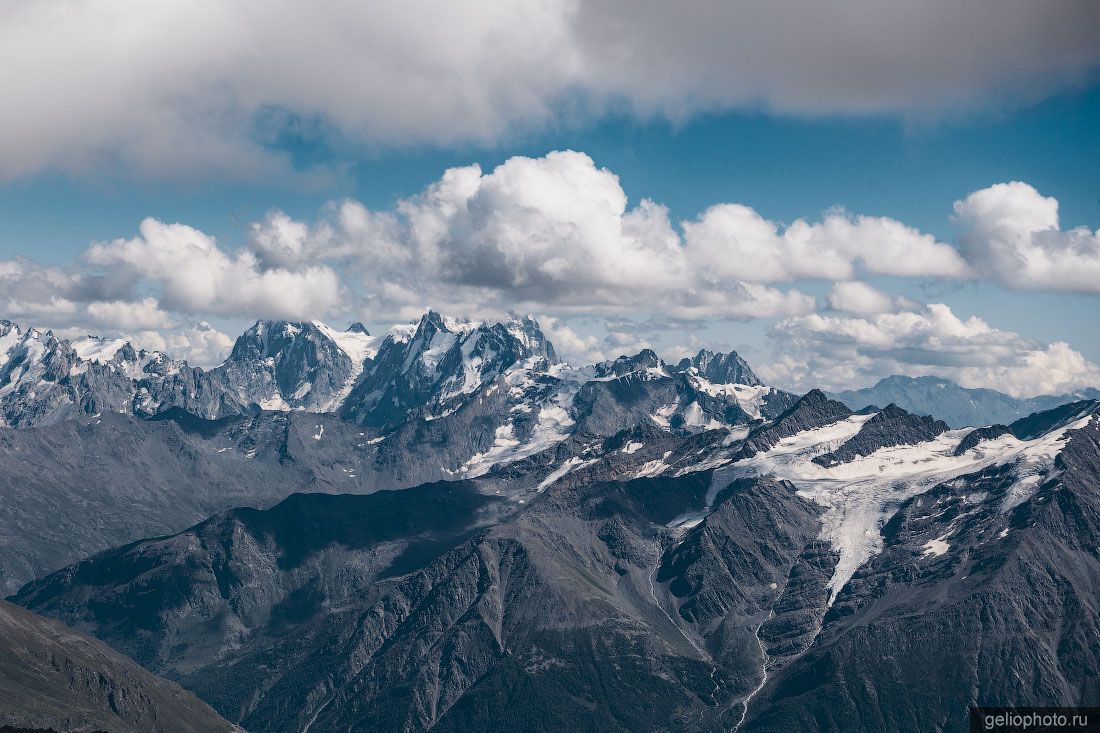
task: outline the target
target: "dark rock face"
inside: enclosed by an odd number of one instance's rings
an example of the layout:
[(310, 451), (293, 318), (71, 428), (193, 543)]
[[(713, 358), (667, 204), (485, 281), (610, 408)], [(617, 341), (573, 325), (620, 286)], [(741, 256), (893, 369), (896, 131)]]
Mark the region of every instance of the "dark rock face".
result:
[(395, 426), (414, 418), (437, 418), (454, 410), (482, 387), (495, 380), (510, 366), (534, 357), (549, 363), (556, 361), (554, 349), (534, 321), (528, 318), (510, 324), (480, 325), (467, 328), (451, 327), (438, 313), (429, 312), (420, 321), (413, 336), (407, 342), (388, 336), (382, 343), (373, 363), (342, 405), (341, 414), (350, 420), (368, 426)]
[(1100, 390), (1093, 388), (1084, 390), (1079, 394), (1038, 396), (1033, 398), (1018, 399), (994, 390), (965, 388), (949, 380), (931, 376), (915, 378), (896, 375), (879, 380), (873, 387), (836, 393), (830, 396), (856, 411), (868, 405), (893, 403), (914, 414), (930, 415), (943, 420), (952, 428), (1006, 424), (1035, 412), (1046, 411), (1068, 402), (1100, 398)]
[(760, 651), (755, 635), (775, 601), (785, 599), (776, 634), (791, 634), (809, 601), (820, 597), (819, 579), (803, 570), (817, 549), (817, 508), (796, 496), (792, 486), (766, 479), (740, 481), (719, 493), (713, 512), (680, 540), (658, 524), (704, 504), (710, 473), (623, 481), (561, 482), (526, 506), (481, 493), (469, 481), (360, 496), (295, 495), (268, 511), (238, 510), (214, 517), (185, 532), (108, 551), (30, 584), (14, 600), (90, 631), (149, 667), (194, 690), (224, 715), (252, 731), (360, 729), (485, 729), (509, 722), (528, 730), (535, 714), (542, 725), (621, 730), (708, 730), (731, 725), (737, 701), (756, 685)]
[(147, 416), (175, 406), (206, 417), (216, 418), (240, 413), (259, 403), (269, 407), (329, 410), (342, 399), (363, 364), (353, 364), (347, 354), (315, 324), (261, 320), (238, 339), (227, 362), (211, 370), (196, 369), (155, 352), (136, 351), (128, 342), (100, 356), (82, 358), (70, 343), (33, 329), (24, 333), (9, 322), (1, 339), (8, 343), (6, 362), (0, 366), (0, 422), (15, 427), (47, 425), (78, 417), (88, 418), (96, 413), (111, 412)]
[(619, 377), (637, 372), (642, 372), (648, 369), (665, 370), (665, 364), (652, 349), (644, 349), (637, 354), (631, 356), (623, 355), (612, 361), (605, 362), (595, 365), (596, 378)]
[(737, 353), (733, 352), (726, 354), (701, 350), (694, 357), (682, 359), (678, 366), (680, 371), (686, 371), (691, 368), (696, 369), (699, 374), (711, 382), (719, 384), (742, 384), (761, 387), (762, 383), (749, 366)]
[(1034, 413), (1012, 423), (1008, 426), (1014, 436), (1022, 440), (1029, 440), (1071, 422), (1095, 409), (1095, 401), (1079, 401), (1060, 406), (1043, 412)]
[(931, 440), (948, 429), (947, 424), (928, 416), (918, 416), (907, 412), (894, 404), (890, 404), (867, 421), (856, 435), (835, 450), (814, 458), (813, 462), (825, 467), (829, 467), (851, 461), (858, 457), (867, 456), (881, 448), (903, 445), (914, 445)]
[[(922, 444), (947, 430), (945, 423), (890, 405), (865, 421), (854, 438), (820, 456), (825, 494), (767, 476), (753, 477), (737, 461), (771, 449), (786, 438), (851, 418), (850, 409), (815, 390), (799, 398), (752, 383), (737, 356), (702, 353), (672, 368), (651, 352), (580, 370), (563, 369), (533, 321), (469, 325), (429, 314), (412, 330), (392, 333), (358, 363), (340, 342), (371, 338), (356, 329), (341, 335), (317, 324), (256, 324), (224, 366), (204, 373), (113, 343), (110, 359), (83, 360), (70, 344), (0, 324), (8, 361), (0, 365), (24, 426), (80, 409), (84, 419), (0, 432), (0, 572), (4, 583), (19, 603), (97, 637), (197, 694), (226, 718), (254, 731), (424, 730), (964, 730), (967, 704), (1083, 704), (1099, 698), (1100, 426), (1096, 403), (1080, 403), (969, 433), (956, 447), (928, 451), (927, 462), (939, 486), (882, 503), (879, 479), (850, 488), (827, 468), (888, 446)], [(875, 547), (843, 587), (832, 586), (849, 535), (837, 536), (830, 486), (859, 520), (869, 511), (875, 519), (854, 529)], [(328, 404), (348, 389), (344, 415), (259, 409), (254, 396)], [(999, 463), (981, 444), (1006, 434), (1042, 442), (1035, 454)], [(103, 691), (113, 685), (82, 675), (64, 677), (65, 685)], [(816, 448), (782, 457), (803, 462)], [(24, 390), (41, 381), (42, 398)]]
[(841, 403), (828, 399), (822, 391), (814, 389), (810, 391), (773, 421), (753, 430), (746, 439), (738, 456), (742, 458), (750, 457), (758, 452), (770, 449), (781, 440), (803, 431), (825, 426), (850, 417), (853, 413)]
[(204, 703), (174, 683), (157, 677), (101, 642), (7, 602), (0, 600), (0, 728), (22, 730), (129, 730), (202, 733), (236, 730)]
[[(70, 422), (34, 429), (0, 431), (0, 545), (0, 584), (8, 594), (30, 579), (108, 547), (153, 535), (173, 533), (215, 512), (238, 506), (270, 506), (298, 488), (308, 486), (315, 490), (363, 492), (372, 486), (360, 484), (354, 468), (376, 453), (355, 427), (331, 417), (296, 413), (267, 413), (208, 421), (177, 411), (177, 420), (146, 421), (108, 412), (89, 423)], [(326, 429), (321, 440), (313, 439), (323, 425)]]
[(244, 394), (255, 403), (263, 399), (313, 411), (328, 411), (334, 409), (350, 387), (350, 383), (363, 368), (362, 364), (354, 364), (348, 354), (316, 325), (309, 322), (260, 321), (238, 338), (226, 362), (209, 372), (209, 378), (226, 392)]
[(1008, 426), (1002, 425), (994, 425), (976, 429), (967, 434), (960, 442), (953, 453), (954, 457), (963, 455), (968, 451), (976, 447), (982, 442), (995, 439), (1012, 432)]
[[(296, 410), (276, 412), (240, 407), (213, 421), (177, 407), (167, 407), (145, 421), (104, 410), (77, 421), (0, 433), (0, 538), (10, 550), (0, 554), (0, 586), (11, 593), (28, 580), (108, 547), (154, 535), (173, 533), (213, 513), (237, 506), (268, 507), (295, 491), (366, 493), (382, 488), (402, 488), (473, 473), (472, 459), (493, 451), (499, 430), (506, 429), (511, 440), (532, 445), (531, 453), (544, 452), (560, 439), (583, 446), (640, 426), (665, 436), (702, 434), (705, 425), (688, 426), (675, 414), (663, 428), (649, 417), (665, 403), (700, 405), (699, 414), (730, 425), (751, 419), (735, 403), (697, 393), (681, 374), (645, 381), (635, 372), (616, 380), (592, 382), (595, 388), (570, 400), (570, 386), (554, 375), (535, 371), (513, 385), (499, 378), (464, 396), (452, 411), (436, 419), (414, 418), (382, 432), (334, 417)], [(575, 406), (574, 423), (548, 439), (541, 418), (542, 408), (564, 394), (561, 404)], [(282, 345), (286, 327), (267, 333), (267, 350), (284, 354), (281, 364), (311, 364), (308, 349), (292, 360), (302, 337)], [(237, 344), (241, 363), (252, 361), (261, 342)], [(543, 476), (556, 468), (553, 462), (530, 468)], [(639, 433), (641, 443), (654, 446), (659, 439)], [(767, 394), (780, 405), (785, 394), (771, 389)], [(298, 383), (299, 377), (290, 377), (286, 389)], [(677, 450), (680, 441), (672, 440), (668, 450)], [(280, 390), (273, 376), (267, 387)], [(520, 482), (528, 471), (520, 464)]]
[(138, 354), (131, 350), (121, 350), (106, 362), (82, 360), (68, 342), (56, 339), (51, 332), (42, 332), (35, 329), (24, 331), (9, 321), (0, 321), (0, 426), (24, 427), (61, 421), (79, 414), (89, 415), (104, 410), (113, 411), (130, 410), (134, 398), (132, 373), (141, 373)]
[(151, 373), (134, 386), (140, 398), (131, 413), (141, 416), (149, 416), (174, 407), (182, 408), (194, 414), (213, 419), (239, 414), (259, 408), (278, 410), (300, 409), (316, 412), (331, 412), (340, 405), (369, 362), (372, 342), (364, 329), (346, 332), (362, 338), (351, 339), (358, 349), (349, 351), (337, 341), (342, 336), (320, 324), (312, 322), (259, 321), (238, 338), (225, 362), (210, 370), (191, 368), (178, 361), (172, 370)]
[[(507, 376), (509, 393), (520, 383), (536, 384), (539, 396), (519, 394), (522, 402), (494, 399), (500, 410), (488, 435), (514, 421), (516, 430), (534, 429), (540, 409), (569, 410), (579, 431), (608, 435), (647, 421), (681, 434), (773, 418), (793, 404), (795, 396), (762, 385), (739, 355), (703, 352), (673, 368), (649, 350), (583, 369), (559, 368), (553, 346), (530, 317), (496, 324), (461, 322), (430, 312), (408, 329), (396, 327), (385, 338), (371, 337), (359, 323), (341, 334), (318, 322), (259, 321), (238, 338), (226, 362), (210, 370), (198, 369), (156, 353), (136, 352), (129, 344), (89, 337), (79, 348), (40, 331), (23, 332), (7, 321), (0, 344), (0, 426), (33, 427), (110, 412), (149, 417), (177, 407), (208, 420), (253, 413), (258, 410), (332, 412), (367, 428), (392, 431), (416, 420), (438, 421), (484, 398)], [(516, 417), (512, 408), (526, 410), (529, 418)]]
[[(775, 417), (791, 406), (797, 398), (788, 393), (773, 389), (762, 388), (759, 404), (742, 404), (733, 392), (708, 393), (696, 378), (700, 373), (685, 359), (678, 368), (669, 367), (648, 349), (633, 357), (625, 357), (596, 366), (597, 379), (584, 383), (573, 398), (571, 414), (580, 431), (608, 435), (641, 424), (655, 424), (679, 434), (688, 434), (721, 425), (744, 425)], [(713, 354), (714, 362), (702, 358), (700, 363), (711, 365), (713, 377), (718, 378), (723, 374), (714, 367), (715, 363), (727, 364), (731, 375), (736, 373), (736, 364), (741, 359), (735, 355)], [(719, 382), (718, 384), (744, 384), (748, 386), (763, 386), (744, 382)], [(751, 373), (739, 376), (748, 379)]]
[(747, 621), (764, 613), (781, 595), (788, 575), (802, 552), (815, 538), (820, 527), (818, 507), (796, 495), (794, 486), (764, 477), (734, 482), (717, 497), (715, 510), (678, 545), (664, 555), (656, 580), (670, 583), (669, 592), (683, 600), (678, 610), (683, 619), (708, 631), (733, 611)]
[[(503, 522), (500, 511), (516, 511), (464, 484), (437, 485), (360, 497), (296, 496), (267, 512), (243, 511), (220, 515), (177, 536), (140, 543), (108, 552), (28, 586), (17, 600), (88, 628), (148, 666), (182, 682), (251, 731), (360, 729), (485, 728), (537, 712), (546, 725), (606, 725), (615, 729), (673, 727), (709, 706), (711, 666), (653, 603), (648, 579), (659, 554), (656, 529), (641, 517), (652, 511), (668, 515), (700, 500), (699, 484), (686, 485), (680, 507), (647, 508), (658, 487), (643, 482), (546, 492), (541, 499)], [(604, 692), (594, 701), (584, 692), (598, 684)]]
[(660, 417), (661, 408), (672, 404), (677, 410), (685, 397), (677, 380), (670, 377), (662, 378), (642, 371), (638, 372), (628, 372), (617, 378), (606, 381), (593, 381), (582, 385), (573, 401), (572, 417), (582, 431), (597, 434), (614, 434), (633, 425), (655, 424), (653, 415)]
[[(453, 333), (438, 313), (427, 313), (410, 342), (395, 338), (371, 339), (360, 323), (345, 332), (357, 349), (349, 349), (340, 342), (349, 341), (325, 326), (309, 322), (259, 321), (238, 338), (227, 361), (211, 370), (195, 369), (159, 354), (136, 352), (127, 343), (108, 358), (81, 358), (69, 343), (33, 329), (25, 333), (9, 321), (0, 326), (0, 356), (7, 357), (0, 366), (0, 420), (5, 424), (20, 427), (55, 423), (73, 417), (106, 411), (148, 416), (174, 406), (211, 419), (239, 413), (257, 405), (269, 409), (302, 409), (327, 413), (341, 408), (356, 421), (372, 425), (395, 425), (414, 416), (439, 416), (517, 362), (535, 355), (555, 362), (554, 350), (531, 318)], [(363, 388), (348, 400), (357, 383)]]
[[(965, 730), (968, 703), (1083, 704), (1097, 696), (1100, 618), (1093, 602), (1100, 573), (1100, 425), (1070, 431), (1046, 482), (1020, 494), (1015, 464), (993, 465), (906, 500), (881, 530), (882, 546), (828, 602), (838, 554), (822, 539), (822, 508), (800, 497), (792, 484), (761, 476), (725, 484), (711, 471), (630, 478), (656, 457), (671, 467), (691, 467), (722, 447), (722, 431), (682, 437), (643, 424), (607, 438), (578, 434), (545, 454), (474, 481), (440, 483), (361, 496), (296, 495), (268, 510), (241, 509), (218, 515), (182, 533), (112, 549), (27, 585), (13, 600), (98, 637), (195, 692), (225, 717), (253, 731), (382, 729), (603, 728), (614, 730)], [(768, 424), (779, 432), (845, 415), (818, 395), (809, 395), (787, 417)], [(519, 500), (500, 491), (573, 457), (587, 464)], [(176, 415), (185, 434), (223, 436), (264, 415), (213, 425)], [(1094, 405), (1029, 422), (1059, 428), (1097, 409)], [(925, 425), (891, 409), (890, 420)], [(713, 492), (711, 513), (697, 515)], [(693, 527), (677, 518), (703, 516)]]
[[(509, 414), (508, 392), (500, 388), (487, 397), (473, 399), (451, 414), (434, 421), (412, 420), (383, 435), (333, 416), (301, 412), (258, 412), (208, 420), (174, 407), (146, 420), (106, 412), (87, 423), (73, 421), (25, 430), (0, 430), (0, 547), (0, 589), (10, 594), (29, 580), (109, 547), (152, 536), (175, 533), (212, 514), (243, 505), (266, 509), (296, 491), (365, 494), (384, 488), (403, 488), (458, 476), (471, 456), (492, 449), (501, 417)], [(555, 464), (518, 467), (516, 481), (537, 483)], [(516, 437), (525, 440), (536, 426), (517, 420)], [(600, 447), (602, 437), (588, 436), (579, 442)], [(681, 441), (657, 429), (673, 450)], [(656, 436), (645, 440), (657, 446)]]

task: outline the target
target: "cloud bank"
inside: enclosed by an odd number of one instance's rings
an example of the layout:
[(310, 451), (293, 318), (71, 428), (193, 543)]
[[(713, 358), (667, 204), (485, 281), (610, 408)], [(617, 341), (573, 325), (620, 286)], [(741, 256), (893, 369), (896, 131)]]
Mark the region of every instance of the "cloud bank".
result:
[(1026, 103), (1087, 79), (1100, 63), (1100, 6), (1090, 0), (1004, 0), (899, 2), (671, 3), (644, 0), (625, 6), (605, 0), (528, 0), (467, 2), (317, 0), (311, 3), (201, 0), (160, 2), (19, 0), (0, 4), (0, 66), (8, 71), (0, 85), (6, 113), (0, 117), (0, 181), (55, 168), (76, 173), (114, 169), (143, 176), (245, 178), (290, 174), (288, 159), (275, 151), (280, 134), (316, 136), (335, 149), (368, 150), (391, 146), (498, 142), (509, 135), (553, 125), (582, 123), (612, 112), (683, 120), (701, 112), (743, 107), (799, 115), (836, 114), (943, 115), (974, 107)]
[(1063, 393), (1100, 384), (1100, 368), (1063, 342), (1044, 344), (1009, 331), (995, 329), (977, 315), (962, 320), (946, 304), (934, 303), (891, 312), (887, 310), (858, 316), (847, 314), (815, 314), (779, 321), (770, 332), (782, 357), (760, 370), (773, 380), (792, 385), (840, 389), (892, 374), (935, 374), (953, 379), (964, 386), (994, 388), (1014, 396)]
[[(817, 221), (774, 222), (745, 205), (719, 202), (689, 221), (672, 222), (666, 207), (645, 198), (632, 206), (616, 175), (581, 152), (557, 151), (540, 158), (514, 157), (488, 172), (474, 166), (452, 168), (421, 192), (379, 211), (352, 200), (331, 202), (314, 221), (299, 221), (276, 209), (249, 226), (246, 241), (230, 246), (193, 227), (146, 218), (133, 237), (93, 243), (69, 267), (48, 266), (26, 258), (0, 261), (0, 306), (5, 315), (32, 323), (130, 333), (160, 332), (202, 355), (227, 342), (194, 325), (210, 319), (320, 319), (395, 322), (417, 317), (427, 308), (490, 319), (516, 311), (546, 314), (548, 329), (568, 357), (584, 362), (674, 340), (679, 345), (709, 322), (773, 320), (770, 334), (779, 356), (770, 367), (773, 380), (789, 386), (848, 386), (890, 373), (936, 373), (1021, 394), (1064, 390), (1099, 383), (1096, 367), (1065, 343), (1045, 344), (994, 328), (979, 317), (958, 317), (946, 303), (923, 303), (881, 291), (866, 282), (981, 281), (1007, 288), (1100, 294), (1100, 238), (1087, 228), (1061, 230), (1055, 200), (1020, 182), (997, 184), (969, 194), (954, 204), (957, 242), (944, 242), (893, 219), (829, 210)], [(568, 318), (597, 317), (606, 323), (600, 336), (573, 329)], [(832, 284), (824, 299), (808, 294), (822, 283)]]
[(277, 210), (251, 228), (250, 246), (260, 261), (271, 267), (301, 266), (321, 260), (336, 261), (357, 274), (371, 312), (398, 316), (421, 312), (427, 304), (444, 310), (505, 312), (509, 309), (611, 315), (640, 309), (680, 318), (757, 318), (808, 312), (815, 304), (811, 297), (795, 289), (782, 290), (760, 282), (758, 277), (711, 269), (706, 257), (695, 255), (702, 248), (676, 231), (665, 207), (646, 199), (631, 209), (617, 176), (581, 153), (563, 150), (537, 159), (516, 156), (486, 174), (477, 166), (451, 169), (418, 196), (403, 200), (392, 211), (374, 212), (351, 200), (332, 204), (318, 223), (295, 222)]

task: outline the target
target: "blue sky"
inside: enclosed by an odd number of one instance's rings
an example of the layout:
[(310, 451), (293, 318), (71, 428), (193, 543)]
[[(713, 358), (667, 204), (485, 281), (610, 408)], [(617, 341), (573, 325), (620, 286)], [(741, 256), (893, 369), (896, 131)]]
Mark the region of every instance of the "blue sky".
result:
[[(0, 155), (0, 262), (22, 262), (18, 276), (8, 274), (8, 316), (67, 332), (116, 332), (161, 345), (151, 332), (176, 332), (173, 344), (187, 352), (189, 327), (203, 319), (230, 336), (252, 318), (297, 316), (390, 323), (428, 304), (475, 317), (523, 307), (548, 317), (579, 361), (652, 345), (670, 356), (700, 346), (742, 349), (775, 382), (798, 389), (816, 381), (834, 387), (863, 385), (891, 371), (943, 374), (978, 386), (1003, 385), (1020, 394), (1096, 383), (1100, 331), (1093, 326), (1100, 285), (1071, 284), (1045, 259), (1028, 272), (1012, 270), (1002, 251), (1005, 237), (1026, 248), (993, 214), (1009, 204), (1044, 223), (1045, 199), (1057, 199), (1058, 231), (1022, 254), (1080, 251), (1081, 274), (1100, 261), (1100, 83), (1098, 35), (1081, 27), (1097, 15), (1088, 4), (1064, 3), (1064, 15), (1039, 28), (1028, 4), (1001, 5), (1001, 26), (939, 2), (915, 13), (906, 27), (874, 15), (835, 33), (897, 38), (873, 45), (882, 79), (866, 77), (826, 35), (773, 59), (777, 68), (803, 53), (793, 70), (769, 75), (727, 48), (722, 29), (775, 23), (760, 7), (691, 10), (681, 26), (670, 28), (658, 5), (639, 12), (632, 38), (658, 33), (628, 67), (603, 57), (612, 42), (594, 44), (585, 31), (606, 21), (606, 9), (565, 3), (546, 26), (527, 28), (522, 14), (497, 20), (517, 43), (484, 60), (474, 36), (496, 30), (469, 20), (470, 47), (448, 36), (461, 76), (433, 66), (438, 29), (412, 24), (396, 6), (371, 19), (369, 32), (395, 39), (393, 57), (359, 57), (358, 46), (316, 59), (316, 76), (270, 92), (270, 80), (228, 54), (194, 70), (184, 27), (180, 61), (153, 62), (150, 70), (42, 71), (54, 77), (8, 91), (31, 112), (14, 120)], [(499, 256), (538, 265), (537, 271), (513, 270), (506, 284), (493, 272), (421, 272), (412, 264), (378, 263), (378, 242), (392, 235), (404, 248), (415, 223), (398, 210), (400, 201), (420, 200), (446, 170), (478, 163), (485, 178), (511, 158), (539, 161), (556, 149), (580, 151), (592, 159), (546, 175), (576, 175), (577, 196), (605, 194), (600, 168), (616, 175), (630, 213), (646, 198), (666, 207), (670, 232), (691, 255), (685, 288), (702, 287), (716, 267), (725, 273), (695, 300), (663, 294), (648, 301), (621, 292), (646, 288), (645, 280), (595, 281), (600, 298), (546, 291), (554, 251), (589, 253), (599, 239), (544, 243), (548, 250), (493, 249)], [(771, 278), (724, 267), (724, 258), (780, 239), (746, 240), (748, 230), (725, 231), (695, 244), (678, 223), (697, 221), (715, 204), (742, 204), (783, 231), (800, 217), (814, 226), (841, 208), (844, 220), (881, 216), (913, 230), (895, 243), (904, 250), (921, 234), (962, 251), (964, 260), (938, 269), (873, 267), (853, 248), (849, 274), (813, 276), (814, 247), (847, 247), (824, 238), (799, 255), (809, 262)], [(144, 262), (154, 242), (138, 225), (147, 218), (188, 227), (167, 236), (165, 247), (180, 248), (180, 237), (214, 237), (217, 268), (244, 253), (258, 257), (249, 283), (281, 270), (305, 290), (338, 280), (341, 302), (303, 295), (300, 307), (284, 309), (277, 299), (202, 300)], [(508, 187), (540, 185), (535, 163), (494, 178), (477, 206), (498, 208), (431, 245), (434, 253), (469, 235), (473, 247), (520, 220), (534, 239), (594, 212), (555, 209)], [(358, 64), (404, 68), (400, 54), (425, 69), (423, 96), (408, 96), (407, 86), (340, 75)], [(255, 243), (276, 210), (309, 232), (291, 262)], [(308, 18), (269, 19), (272, 38), (307, 21), (328, 32), (359, 19), (341, 3), (320, 3)], [(322, 232), (336, 201), (353, 200), (379, 220), (357, 234)], [(7, 19), (22, 39), (47, 34), (76, 57), (84, 41), (27, 13)], [(905, 49), (951, 14), (972, 48)], [(79, 111), (49, 96), (67, 87), (92, 90), (86, 124), (60, 122)], [(1031, 189), (979, 196), (961, 225), (953, 221), (955, 203), (999, 183), (1025, 182)], [(854, 280), (877, 291), (841, 308), (835, 284)], [(106, 251), (89, 258), (90, 244), (139, 237), (139, 249)], [(146, 11), (132, 23), (155, 31), (172, 21), (171, 12)], [(714, 299), (746, 299), (742, 281), (766, 289), (750, 308)], [(115, 39), (120, 60), (138, 60), (148, 47)], [(676, 33), (691, 34), (698, 48), (663, 50)], [(400, 280), (424, 284), (393, 297), (379, 293)], [(74, 26), (110, 28), (110, 16), (74, 19)], [(1033, 47), (1014, 53), (988, 50), (1024, 38)], [(946, 305), (957, 322), (931, 316), (934, 302)], [(191, 358), (217, 359), (207, 338)], [(45, 302), (60, 281), (64, 308)], [(187, 72), (212, 79), (209, 88), (184, 80)], [(546, 71), (545, 57), (564, 67), (561, 79)], [(273, 71), (288, 59), (266, 49)], [(221, 33), (231, 40), (234, 24), (222, 17)], [(344, 86), (311, 94), (326, 79)], [(699, 37), (704, 27), (716, 28), (714, 43)], [(230, 103), (211, 89), (236, 89)], [(962, 326), (974, 315), (986, 326)]]

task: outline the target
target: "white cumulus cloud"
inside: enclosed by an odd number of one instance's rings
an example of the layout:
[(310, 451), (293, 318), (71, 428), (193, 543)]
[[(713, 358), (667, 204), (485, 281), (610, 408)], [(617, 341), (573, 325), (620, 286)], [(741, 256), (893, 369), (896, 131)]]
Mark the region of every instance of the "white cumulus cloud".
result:
[(966, 277), (970, 269), (955, 248), (892, 219), (866, 216), (850, 217), (842, 213), (832, 212), (819, 223), (812, 224), (800, 219), (785, 228), (762, 217), (751, 208), (736, 204), (720, 204), (710, 208), (696, 221), (683, 224), (690, 259), (718, 274), (759, 282), (771, 282), (819, 278), (839, 280), (853, 277), (857, 263), (870, 273), (918, 277)]
[(885, 293), (862, 281), (842, 281), (834, 284), (827, 297), (828, 306), (835, 310), (865, 316), (897, 311), (901, 309), (918, 305), (902, 296), (892, 297)]
[(537, 310), (561, 313), (618, 313), (633, 310), (691, 319), (772, 317), (807, 312), (815, 306), (813, 298), (797, 290), (781, 290), (765, 284), (752, 270), (720, 271), (694, 257), (663, 206), (647, 199), (631, 208), (617, 176), (582, 153), (558, 150), (540, 158), (513, 157), (488, 173), (475, 166), (450, 169), (418, 195), (400, 201), (392, 211), (373, 212), (357, 202), (345, 201), (328, 206), (322, 221), (306, 225), (276, 210), (251, 228), (250, 246), (257, 260), (272, 267), (331, 261), (357, 274), (373, 310), (379, 314), (402, 314), (406, 307), (428, 303), (445, 310)]
[(168, 313), (163, 311), (155, 298), (148, 297), (137, 301), (127, 301), (93, 302), (86, 305), (86, 312), (95, 322), (119, 329), (166, 329), (176, 327), (176, 322)]
[(955, 203), (956, 220), (960, 230), (960, 243), (967, 257), (982, 274), (1013, 288), (1100, 293), (1100, 232), (1083, 227), (1066, 230), (1060, 228), (1057, 199), (1044, 197), (1033, 186), (1020, 182), (998, 184), (972, 193), (964, 199)]
[[(1015, 288), (1100, 294), (1100, 238), (1088, 228), (1061, 230), (1057, 201), (1020, 182), (992, 185), (956, 202), (957, 248), (893, 219), (829, 210), (819, 219), (780, 224), (739, 203), (718, 203), (690, 221), (672, 222), (667, 207), (651, 200), (630, 201), (615, 174), (581, 152), (557, 151), (538, 158), (512, 157), (488, 172), (476, 166), (450, 168), (424, 190), (379, 211), (348, 199), (327, 204), (316, 221), (301, 221), (275, 209), (248, 227), (245, 241), (228, 246), (192, 226), (146, 218), (135, 236), (91, 244), (79, 260), (59, 267), (24, 258), (0, 260), (0, 315), (34, 325), (137, 335), (151, 343), (158, 332), (169, 353), (193, 353), (200, 362), (217, 362), (230, 344), (220, 331), (188, 326), (198, 320), (353, 318), (378, 323), (415, 319), (429, 307), (454, 315), (499, 319), (511, 312), (543, 313), (549, 336), (572, 362), (591, 362), (648, 347), (690, 343), (691, 330), (712, 324), (733, 321), (777, 319), (770, 332), (778, 347), (772, 363), (756, 360), (763, 376), (784, 387), (849, 387), (892, 373), (945, 375), (972, 386), (988, 386), (1018, 394), (1053, 392), (1100, 384), (1097, 366), (1065, 343), (1045, 343), (994, 327), (978, 316), (960, 318), (944, 303), (923, 305), (890, 291), (897, 278), (929, 280), (984, 280)], [(566, 322), (574, 316), (602, 317), (606, 327), (581, 334)], [(823, 303), (801, 289), (820, 286), (832, 283)]]
[(167, 354), (173, 358), (186, 360), (190, 365), (208, 368), (219, 365), (228, 355), (235, 340), (204, 321), (167, 331), (143, 331), (121, 334), (137, 347), (161, 352)]
[(340, 303), (340, 281), (332, 269), (323, 265), (310, 265), (294, 270), (282, 268), (262, 269), (256, 255), (246, 250), (231, 254), (220, 248), (213, 237), (184, 224), (169, 224), (151, 218), (141, 221), (139, 237), (92, 244), (84, 255), (89, 264), (102, 268), (120, 268), (138, 279), (150, 282), (157, 288), (161, 303), (168, 308), (189, 313), (206, 313), (235, 316), (251, 315), (278, 318), (303, 319), (322, 316)]
[(584, 335), (580, 334), (565, 322), (553, 316), (541, 315), (537, 319), (544, 333), (554, 346), (559, 356), (569, 363), (578, 364), (587, 364), (602, 361), (605, 357), (600, 345), (600, 340), (592, 334)]

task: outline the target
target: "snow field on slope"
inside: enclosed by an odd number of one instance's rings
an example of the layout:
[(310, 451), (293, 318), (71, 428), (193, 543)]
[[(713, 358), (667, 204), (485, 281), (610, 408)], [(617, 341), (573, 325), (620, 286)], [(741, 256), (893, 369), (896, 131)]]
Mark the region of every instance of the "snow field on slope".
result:
[[(542, 451), (565, 440), (569, 435), (574, 422), (569, 413), (569, 406), (583, 382), (574, 380), (572, 371), (554, 366), (545, 371), (533, 372), (531, 367), (539, 361), (536, 356), (509, 369), (502, 378), (504, 388), (508, 390), (508, 398), (512, 405), (508, 412), (509, 417), (497, 430), (494, 445), (484, 452), (474, 455), (458, 471), (465, 477), (476, 477), (487, 473), (494, 465), (513, 462)], [(526, 440), (522, 441), (515, 437), (515, 416), (537, 410), (538, 414), (534, 426)], [(536, 382), (534, 376), (553, 376), (559, 380), (548, 395), (540, 394), (543, 386)]]
[(114, 339), (103, 338), (92, 336), (87, 336), (73, 340), (69, 343), (82, 360), (108, 363), (122, 347), (127, 343), (125, 339), (118, 338)]
[(689, 377), (696, 389), (712, 397), (722, 397), (735, 400), (748, 415), (755, 419), (761, 418), (761, 408), (764, 403), (765, 396), (771, 392), (772, 388), (765, 386), (754, 386), (739, 384), (719, 384), (713, 383), (699, 375), (693, 374)]
[(1085, 427), (1093, 417), (1089, 414), (1032, 441), (1021, 441), (1010, 435), (983, 442), (960, 457), (952, 455), (959, 442), (971, 429), (950, 430), (930, 441), (914, 445), (881, 448), (870, 455), (828, 469), (813, 463), (812, 458), (832, 450), (853, 436), (871, 416), (855, 416), (822, 428), (804, 431), (783, 440), (770, 450), (717, 470), (708, 497), (708, 508), (718, 491), (739, 477), (770, 475), (792, 482), (799, 494), (823, 507), (822, 535), (841, 556), (828, 586), (831, 591), (830, 604), (859, 567), (882, 549), (881, 527), (904, 501), (949, 480), (993, 466), (1013, 464), (1018, 479), (1032, 477), (1012, 499), (1016, 504), (1026, 499), (1053, 470), (1055, 458), (1064, 447), (1069, 431)]

